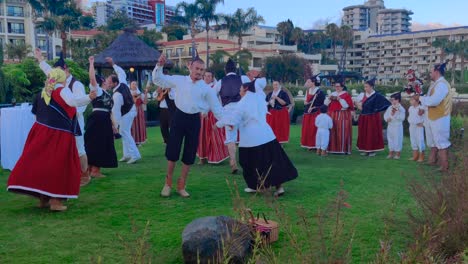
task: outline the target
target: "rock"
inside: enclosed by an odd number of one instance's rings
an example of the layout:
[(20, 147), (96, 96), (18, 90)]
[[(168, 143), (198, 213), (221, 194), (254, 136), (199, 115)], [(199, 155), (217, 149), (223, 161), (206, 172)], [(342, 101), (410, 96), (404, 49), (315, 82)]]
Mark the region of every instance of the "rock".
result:
[[(245, 224), (231, 218), (224, 216), (198, 218), (186, 226), (182, 234), (182, 250), (185, 264), (210, 263), (223, 263), (223, 255), (230, 257), (230, 263), (246, 263), (247, 259), (251, 252), (252, 246), (252, 236), (249, 227)], [(223, 249), (227, 251), (224, 255)]]

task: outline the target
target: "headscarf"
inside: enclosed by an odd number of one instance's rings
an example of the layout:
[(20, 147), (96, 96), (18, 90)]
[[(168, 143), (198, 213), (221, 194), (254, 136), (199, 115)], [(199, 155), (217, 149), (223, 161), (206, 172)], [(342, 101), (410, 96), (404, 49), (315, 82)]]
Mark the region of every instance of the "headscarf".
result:
[(46, 81), (45, 87), (43, 89), (41, 94), (41, 98), (43, 98), (46, 104), (49, 105), (51, 98), (52, 91), (55, 89), (57, 84), (62, 83), (66, 81), (66, 75), (64, 71), (58, 68), (54, 68), (49, 72), (48, 77)]

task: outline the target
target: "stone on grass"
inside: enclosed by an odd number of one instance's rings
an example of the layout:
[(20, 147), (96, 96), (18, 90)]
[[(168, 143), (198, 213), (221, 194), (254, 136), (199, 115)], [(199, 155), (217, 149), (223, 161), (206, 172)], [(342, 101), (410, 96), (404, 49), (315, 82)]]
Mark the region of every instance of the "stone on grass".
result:
[(182, 234), (182, 250), (185, 264), (208, 263), (222, 263), (225, 256), (230, 259), (229, 263), (245, 263), (251, 253), (252, 245), (252, 236), (248, 226), (234, 219), (224, 216), (217, 217), (211, 216), (196, 219), (186, 226)]

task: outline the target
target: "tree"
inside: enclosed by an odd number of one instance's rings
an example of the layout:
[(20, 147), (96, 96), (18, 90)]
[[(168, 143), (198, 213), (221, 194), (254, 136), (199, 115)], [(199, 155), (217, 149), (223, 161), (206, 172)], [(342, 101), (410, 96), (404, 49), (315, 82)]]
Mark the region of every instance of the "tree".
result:
[[(39, 23), (39, 26), (43, 26), (45, 30), (49, 32), (48, 45), (50, 48), (50, 38), (51, 32), (55, 31), (55, 30), (59, 31), (62, 42), (62, 53), (65, 58), (68, 55), (67, 50), (67, 35), (70, 30), (79, 28), (79, 18), (81, 17), (81, 13), (74, 0), (29, 0), (29, 2), (34, 9), (42, 12), (44, 16), (43, 21)], [(51, 50), (48, 50), (49, 58), (51, 55)]]
[(307, 64), (306, 60), (298, 57), (295, 55), (282, 55), (280, 56), (268, 57), (266, 59), (264, 71), (267, 77), (284, 82), (294, 82), (297, 80), (302, 80), (305, 78), (302, 75)]
[(167, 25), (163, 27), (161, 31), (167, 34), (168, 36), (168, 41), (181, 40), (183, 39), (183, 36), (187, 34), (187, 29), (179, 25), (173, 24), (169, 25)]
[(448, 40), (447, 38), (437, 38), (436, 40), (432, 42), (432, 47), (440, 49), (440, 60), (442, 63), (445, 59), (447, 46), (449, 41)]
[(289, 43), (290, 39), (291, 36), (294, 29), (294, 26), (291, 20), (289, 18), (288, 20), (281, 22), (277, 24), (277, 28), (278, 32), (282, 35), (282, 44), (285, 45)]
[(190, 27), (190, 33), (192, 41), (192, 59), (195, 58), (195, 54), (196, 49), (195, 44), (195, 35), (197, 31), (197, 27), (199, 27), (200, 18), (199, 13), (200, 13), (198, 7), (196, 3), (189, 3), (185, 2), (178, 3), (176, 7), (176, 15), (174, 19), (183, 25), (186, 25)]
[(135, 21), (128, 17), (128, 15), (124, 12), (120, 10), (119, 10), (115, 12), (114, 12), (113, 16), (108, 19), (106, 28), (109, 32), (110, 31), (122, 30), (126, 28), (136, 28), (138, 27)]
[(16, 44), (10, 43), (6, 44), (6, 52), (9, 59), (16, 59), (19, 61), (23, 60), (27, 55), (31, 52), (32, 48), (30, 45), (25, 45), (27, 44), (21, 42)]
[(155, 49), (159, 48), (158, 47), (157, 42), (161, 40), (163, 38), (161, 33), (153, 29), (151, 30), (144, 29), (143, 34), (138, 36), (141, 40), (142, 40), (149, 46)]
[(88, 58), (93, 55), (95, 54), (94, 49), (94, 43), (92, 40), (82, 39), (71, 39), (68, 44), (72, 53), (72, 59), (81, 67), (86, 68), (88, 63)]
[(221, 15), (216, 14), (216, 8), (219, 3), (223, 3), (224, 5), (224, 0), (197, 0), (196, 3), (198, 7), (199, 10), (200, 20), (205, 23), (204, 28), (206, 32), (206, 52), (207, 50), (206, 59), (206, 63), (208, 68), (209, 66), (209, 51), (210, 47), (209, 44), (209, 40), (210, 22), (214, 22), (218, 23), (220, 19)]
[(93, 16), (88, 15), (84, 15), (79, 18), (80, 28), (85, 29), (93, 29), (95, 25), (95, 21), (96, 22)]
[(344, 25), (340, 27), (339, 32), (339, 38), (343, 48), (340, 62), (338, 66), (339, 66), (339, 72), (345, 71), (346, 69), (347, 52), (348, 48), (352, 46), (353, 40), (353, 31), (351, 27)]
[(333, 23), (326, 25), (326, 35), (330, 38), (332, 47), (333, 49), (333, 59), (337, 60), (336, 59), (336, 49), (337, 43), (339, 39), (340, 35), (339, 31), (340, 31), (338, 26), (334, 23)]
[(108, 31), (110, 32), (103, 33), (96, 35), (95, 40), (95, 45), (94, 54), (98, 54), (99, 53), (109, 46), (118, 36), (118, 35), (117, 31)]
[(296, 27), (292, 30), (290, 40), (294, 42), (296, 44), (294, 45), (298, 45), (304, 40), (305, 34), (304, 36), (304, 32), (300, 27)]
[(258, 15), (254, 8), (248, 8), (246, 12), (242, 9), (238, 8), (233, 15), (227, 15), (223, 16), (224, 21), (225, 21), (229, 36), (233, 37), (237, 37), (238, 39), (239, 50), (241, 50), (243, 41), (243, 34), (252, 28), (260, 23), (264, 23), (265, 21), (262, 16)]
[(461, 61), (460, 63), (461, 69), (460, 81), (461, 83), (465, 83), (465, 59), (468, 58), (468, 40), (461, 40), (458, 44), (457, 51)]
[(4, 73), (2, 68), (3, 64), (3, 50), (4, 49), (0, 48), (0, 103), (5, 103), (10, 101), (11, 99), (11, 90), (7, 82), (6, 77)]

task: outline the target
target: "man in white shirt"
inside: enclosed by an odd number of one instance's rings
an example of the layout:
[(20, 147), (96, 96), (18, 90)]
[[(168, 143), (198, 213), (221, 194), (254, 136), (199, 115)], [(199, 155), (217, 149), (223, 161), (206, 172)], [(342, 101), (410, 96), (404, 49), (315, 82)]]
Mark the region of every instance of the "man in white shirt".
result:
[(123, 157), (119, 160), (126, 163), (131, 164), (142, 158), (137, 147), (134, 139), (131, 134), (131, 128), (133, 121), (137, 114), (136, 108), (134, 104), (130, 89), (127, 84), (125, 71), (120, 67), (114, 63), (112, 58), (106, 58), (106, 60), (113, 68), (116, 74), (107, 77), (106, 81), (109, 87), (111, 87), (113, 91), (113, 100), (114, 104), (112, 110), (113, 116), (116, 123), (119, 124), (119, 131), (122, 137), (123, 153)]
[(167, 173), (165, 186), (161, 192), (161, 196), (166, 197), (170, 196), (173, 174), (176, 163), (179, 159), (182, 146), (182, 142), (184, 142), (181, 177), (177, 180), (177, 192), (183, 197), (190, 197), (185, 188), (190, 167), (195, 161), (198, 146), (200, 129), (200, 113), (206, 114), (211, 110), (217, 119), (221, 119), (223, 109), (217, 98), (215, 91), (211, 88), (202, 80), (205, 69), (205, 65), (204, 61), (197, 57), (189, 64), (190, 76), (184, 76), (177, 75), (169, 76), (163, 74), (163, 67), (166, 62), (165, 56), (161, 55), (153, 72), (153, 82), (164, 89), (170, 88), (175, 90), (175, 104), (177, 108), (172, 119), (169, 140), (166, 150), (166, 157), (168, 161)]
[[(77, 111), (77, 118), (82, 134), (81, 136), (76, 136), (76, 145), (80, 159), (81, 170), (82, 172), (80, 185), (83, 186), (87, 185), (90, 181), (90, 177), (88, 174), (88, 162), (86, 153), (85, 149), (84, 138), (85, 127), (83, 114), (87, 108), (87, 104), (82, 106), (76, 107)], [(75, 97), (80, 98), (85, 97), (86, 93), (84, 85), (80, 81), (75, 79), (71, 74), (62, 56), (61, 56), (59, 60), (54, 64), (54, 68), (58, 67), (65, 71), (67, 77), (66, 81), (66, 85), (71, 91)], [(35, 48), (35, 58), (39, 61), (39, 66), (43, 72), (47, 75), (53, 68), (43, 59), (42, 52), (39, 48)]]
[[(451, 144), (449, 140), (450, 136), (450, 124), (452, 105), (452, 98), (450, 85), (444, 77), (446, 63), (433, 65), (435, 66), (431, 73), (431, 78), (433, 82), (428, 91), (427, 95), (419, 98), (422, 106), (428, 108), (427, 115), (427, 132), (426, 134), (428, 138), (427, 142), (429, 147), (431, 147), (431, 152), (429, 158), (429, 164), (433, 165), (437, 165), (437, 157), (441, 171), (447, 171), (449, 166), (448, 161), (448, 149)], [(420, 96), (416, 95), (417, 99)]]

